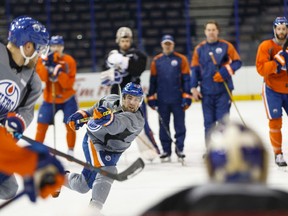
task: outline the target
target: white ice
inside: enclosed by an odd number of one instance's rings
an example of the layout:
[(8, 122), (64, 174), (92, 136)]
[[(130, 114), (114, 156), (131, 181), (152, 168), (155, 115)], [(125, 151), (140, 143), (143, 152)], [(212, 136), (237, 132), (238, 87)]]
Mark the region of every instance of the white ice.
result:
[[(172, 158), (173, 162), (168, 164), (163, 164), (157, 159), (151, 163), (146, 160), (146, 165), (143, 171), (133, 178), (123, 182), (114, 182), (109, 196), (102, 211), (103, 215), (108, 216), (133, 216), (138, 215), (147, 208), (168, 195), (189, 186), (194, 185), (203, 184), (208, 180), (206, 174), (202, 156), (204, 149), (204, 135), (202, 111), (200, 103), (194, 103), (186, 113), (186, 121), (187, 133), (185, 142), (186, 166), (184, 167), (176, 161), (175, 154)], [(63, 187), (60, 195), (57, 199), (49, 198), (44, 200), (39, 198), (36, 203), (32, 203), (25, 195), (0, 211), (0, 216), (17, 216), (21, 215), (30, 216), (91, 216), (94, 214), (87, 213), (87, 208), (91, 195), (91, 191), (86, 194), (80, 194)], [(274, 164), (273, 159), (272, 149), (269, 143), (268, 126), (265, 111), (262, 101), (236, 101), (236, 105), (246, 124), (256, 130), (264, 140), (270, 152), (269, 173), (268, 184), (272, 187), (288, 190), (288, 173), (278, 169)], [(66, 153), (67, 151), (65, 127), (62, 122), (63, 115), (60, 111), (56, 116), (56, 145), (57, 149)], [(124, 154), (120, 160), (118, 167), (119, 171), (124, 169), (140, 156), (136, 143), (134, 143)], [(77, 140), (75, 150), (75, 157), (84, 161), (84, 156), (82, 152), (82, 139), (85, 132), (85, 127), (77, 132)], [(148, 115), (150, 125), (155, 134), (155, 137), (159, 144), (158, 131), (159, 126), (156, 112), (149, 108)], [(283, 145), (284, 155), (288, 160), (287, 151), (288, 135), (287, 137), (288, 124), (287, 117), (284, 113), (283, 124)], [(54, 147), (54, 133), (51, 125), (46, 136), (45, 144)], [(34, 138), (36, 125), (37, 111), (34, 120), (25, 133), (25, 135)], [(82, 167), (74, 163), (64, 161), (66, 169), (76, 172), (80, 172)], [(231, 113), (231, 118), (235, 120), (240, 121), (238, 114), (232, 104)], [(172, 135), (175, 134), (171, 123), (170, 127)], [(20, 177), (18, 182), (22, 184)], [(19, 192), (23, 189), (21, 185)]]

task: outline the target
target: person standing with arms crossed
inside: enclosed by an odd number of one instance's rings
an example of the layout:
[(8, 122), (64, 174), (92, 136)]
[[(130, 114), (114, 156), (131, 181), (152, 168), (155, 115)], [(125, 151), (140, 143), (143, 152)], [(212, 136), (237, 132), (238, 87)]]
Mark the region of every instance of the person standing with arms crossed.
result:
[(257, 71), (264, 79), (262, 91), (262, 95), (267, 116), (269, 123), (269, 131), (270, 141), (272, 145), (275, 156), (275, 163), (280, 167), (286, 167), (287, 164), (283, 157), (282, 148), (282, 134), (281, 130), (282, 126), (282, 106), (287, 115), (288, 109), (288, 81), (287, 70), (288, 56), (287, 51), (283, 51), (282, 47), (286, 40), (288, 31), (288, 20), (284, 17), (278, 17), (273, 21), (273, 26), (274, 38), (264, 41), (259, 45), (256, 58), (256, 65)]
[(77, 67), (75, 59), (70, 55), (64, 53), (64, 41), (62, 36), (57, 35), (50, 38), (50, 48), (51, 52), (46, 59), (39, 59), (36, 66), (36, 70), (41, 79), (45, 84), (43, 95), (44, 100), (39, 110), (37, 122), (37, 130), (35, 138), (36, 141), (43, 142), (49, 125), (54, 123), (55, 128), (54, 116), (60, 109), (64, 114), (63, 124), (64, 122), (67, 132), (66, 137), (68, 148), (67, 153), (73, 157), (76, 138), (76, 133), (71, 129), (67, 123), (68, 117), (78, 110), (78, 105), (76, 99), (76, 92), (73, 88), (75, 81)]
[(171, 35), (163, 35), (161, 42), (162, 52), (154, 57), (151, 65), (151, 69), (149, 89), (147, 97), (148, 105), (159, 113), (160, 123), (160, 140), (163, 148), (163, 152), (160, 156), (161, 162), (170, 162), (172, 149), (171, 143), (173, 142), (169, 129), (170, 119), (170, 115), (173, 114), (174, 118), (174, 127), (176, 132), (175, 136), (176, 140), (175, 152), (179, 159), (183, 159), (186, 155), (183, 153), (184, 147), (184, 142), (186, 133), (185, 120), (185, 111), (191, 105), (192, 99), (190, 91), (190, 70), (188, 61), (186, 57), (178, 52), (174, 51), (175, 44), (174, 39)]
[[(204, 31), (206, 38), (205, 40), (201, 42), (195, 47), (191, 64), (192, 73), (191, 80), (191, 90), (193, 97), (197, 101), (202, 99), (202, 109), (204, 118), (205, 140), (207, 140), (207, 136), (210, 129), (227, 114), (229, 114), (231, 106), (231, 99), (230, 94), (234, 88), (232, 77), (236, 71), (241, 67), (242, 63), (239, 55), (231, 43), (218, 37), (220, 30), (219, 24), (215, 21), (211, 20), (204, 25)], [(212, 61), (211, 54), (215, 58), (217, 65)], [(198, 86), (200, 86), (200, 91), (198, 90)]]

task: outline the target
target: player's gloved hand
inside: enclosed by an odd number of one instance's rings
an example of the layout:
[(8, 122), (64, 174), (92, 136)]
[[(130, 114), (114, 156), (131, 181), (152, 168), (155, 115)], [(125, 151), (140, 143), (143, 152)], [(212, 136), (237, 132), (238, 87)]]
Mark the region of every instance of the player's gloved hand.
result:
[(86, 121), (85, 118), (90, 117), (90, 116), (91, 115), (83, 110), (79, 110), (73, 114), (68, 118), (67, 123), (69, 125), (71, 129), (75, 131), (76, 130), (77, 130), (81, 127), (86, 123), (87, 123), (87, 119)]
[(184, 111), (189, 108), (192, 102), (192, 95), (187, 93), (183, 93), (182, 96), (182, 100), (181, 107), (182, 107)]
[(213, 77), (214, 82), (224, 82), (224, 80), (221, 75), (220, 72), (216, 72), (214, 76)]
[(155, 95), (149, 95), (151, 96), (147, 96), (147, 101), (149, 106), (154, 110), (156, 110), (158, 107), (158, 103), (157, 99)]
[(43, 59), (43, 62), (47, 69), (49, 77), (49, 80), (52, 82), (56, 82), (58, 79), (59, 74), (64, 71), (63, 70), (61, 64), (59, 64), (59, 54), (58, 52), (54, 52), (47, 56), (47, 58)]
[(109, 68), (113, 68), (118, 70), (119, 72), (124, 73), (125, 71), (128, 67), (129, 62), (129, 58), (125, 56), (124, 56), (116, 50), (112, 50), (109, 54), (109, 55), (107, 59), (107, 65)]
[(22, 134), (26, 128), (24, 119), (23, 118), (21, 115), (15, 112), (9, 112), (7, 115), (6, 121), (5, 123), (5, 127), (7, 131), (13, 134), (13, 133), (17, 132)]
[(103, 106), (99, 106), (99, 107), (94, 109), (93, 114), (94, 123), (98, 125), (108, 126), (108, 125), (112, 123), (114, 119), (114, 115), (111, 109), (107, 108)]
[(274, 60), (277, 64), (277, 68), (276, 73), (280, 73), (281, 70), (286, 70), (286, 60), (288, 60), (288, 56), (287, 52), (288, 51), (284, 52), (282, 50), (280, 51), (275, 55), (274, 56), (273, 58)]
[(214, 76), (213, 75), (213, 80), (216, 82), (225, 82), (223, 81), (227, 79), (231, 76), (229, 72), (228, 71), (228, 67), (231, 71), (231, 73), (235, 73), (232, 70), (232, 69), (228, 63), (227, 65), (223, 66), (219, 69), (219, 72), (216, 72)]
[(24, 179), (24, 189), (27, 194), (32, 202), (35, 202), (38, 195), (39, 197), (45, 198), (54, 193), (64, 184), (65, 178), (65, 172), (63, 167), (59, 161), (53, 156), (52, 156), (48, 153), (40, 153), (38, 156), (38, 163), (37, 168), (34, 175), (32, 177), (28, 177)]
[(122, 82), (123, 78), (123, 74), (116, 70), (115, 69), (113, 76), (109, 77), (108, 76), (106, 77), (102, 77), (100, 76), (101, 81), (101, 85), (110, 86), (114, 84), (120, 84)]
[(57, 65), (54, 66), (56, 67), (48, 67), (47, 70), (48, 68), (49, 80), (52, 82), (56, 82), (58, 81), (58, 77), (61, 72), (63, 72), (62, 66), (61, 64), (57, 64)]

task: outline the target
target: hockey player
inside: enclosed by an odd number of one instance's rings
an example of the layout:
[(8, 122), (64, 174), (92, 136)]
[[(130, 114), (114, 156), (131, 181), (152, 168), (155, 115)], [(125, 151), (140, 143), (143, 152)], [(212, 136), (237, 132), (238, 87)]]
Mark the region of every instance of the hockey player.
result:
[[(219, 24), (216, 21), (212, 20), (206, 23), (204, 27), (204, 31), (206, 39), (197, 45), (194, 50), (191, 66), (192, 71), (191, 82), (191, 91), (195, 100), (202, 100), (202, 107), (204, 120), (205, 136), (205, 140), (207, 137), (208, 131), (224, 116), (230, 112), (231, 104), (231, 99), (227, 89), (231, 92), (234, 88), (232, 79), (232, 75), (240, 68), (242, 64), (239, 55), (231, 43), (218, 37), (220, 30)], [(212, 53), (217, 63), (216, 66), (211, 58)], [(197, 86), (200, 86), (200, 93), (198, 90)]]
[[(69, 117), (68, 122), (71, 128), (77, 130), (85, 124), (80, 120), (89, 116), (92, 119), (87, 122), (87, 132), (83, 140), (83, 149), (87, 162), (97, 167), (101, 167), (110, 172), (117, 172), (116, 165), (123, 152), (130, 147), (131, 143), (142, 130), (144, 126), (144, 120), (142, 111), (139, 108), (143, 100), (143, 93), (140, 85), (133, 83), (129, 83), (123, 88), (121, 96), (113, 94), (104, 97), (96, 104), (88, 110), (80, 110)], [(71, 173), (67, 175), (67, 182), (66, 186), (81, 193), (85, 193), (92, 189), (92, 197), (90, 202), (90, 206), (95, 207), (100, 211), (105, 202), (113, 182), (113, 180), (94, 171), (84, 168), (81, 174)]]
[(218, 124), (212, 131), (207, 141), (207, 155), (205, 159), (207, 171), (210, 178), (210, 182), (201, 186), (194, 186), (178, 192), (165, 199), (148, 210), (143, 215), (147, 216), (184, 215), (207, 215), (216, 216), (223, 215), (227, 216), (246, 215), (287, 215), (288, 209), (288, 193), (283, 191), (269, 188), (265, 185), (268, 167), (268, 154), (265, 145), (261, 139), (252, 129), (245, 127), (238, 123), (224, 121), (226, 122)]
[(76, 133), (66, 124), (68, 117), (78, 110), (78, 105), (75, 97), (76, 92), (73, 88), (75, 81), (76, 72), (77, 68), (75, 59), (70, 55), (64, 53), (64, 41), (62, 36), (57, 35), (50, 38), (50, 48), (51, 52), (49, 56), (43, 59), (39, 58), (38, 62), (36, 66), (36, 70), (41, 79), (46, 84), (43, 93), (43, 102), (39, 110), (37, 122), (36, 141), (43, 142), (45, 138), (46, 132), (50, 124), (54, 124), (55, 128), (54, 115), (60, 110), (62, 110), (64, 115), (63, 121), (67, 131), (66, 137), (68, 148), (68, 154), (73, 156), (73, 152), (76, 139)]
[(0, 42), (0, 90), (0, 168), (0, 199), (9, 199), (14, 197), (18, 188), (14, 173), (21, 175), (24, 179), (25, 185), (25, 191), (29, 196), (31, 201), (35, 201), (37, 196), (46, 197), (60, 187), (64, 181), (64, 169), (58, 160), (50, 155), (48, 151), (44, 146), (40, 148), (30, 145), (26, 147), (21, 147), (17, 145), (17, 138), (16, 133), (22, 134), (32, 121), (33, 117), (35, 103), (41, 93), (41, 82), (38, 76), (34, 71), (35, 65), (39, 56), (47, 54), (48, 49), (49, 35), (46, 29), (42, 24), (28, 16), (22, 16), (15, 19), (11, 22), (9, 30), (8, 43), (6, 47)]
[(275, 162), (278, 166), (286, 168), (287, 164), (283, 157), (282, 150), (282, 135), (281, 131), (282, 125), (282, 108), (284, 109), (287, 115), (288, 109), (288, 92), (287, 85), (288, 81), (287, 70), (288, 56), (287, 51), (282, 51), (282, 47), (286, 40), (288, 31), (288, 20), (284, 17), (277, 17), (273, 23), (274, 38), (264, 41), (259, 45), (256, 58), (256, 67), (258, 72), (264, 79), (262, 91), (262, 95), (267, 116), (269, 123), (269, 131), (270, 141), (272, 145), (275, 156)]
[[(108, 85), (113, 84), (111, 90), (111, 94), (118, 94), (119, 84), (122, 89), (127, 83), (132, 82), (137, 84), (141, 84), (140, 76), (144, 71), (146, 69), (147, 57), (144, 53), (137, 49), (132, 46), (133, 42), (133, 37), (132, 30), (127, 27), (121, 27), (117, 30), (116, 37), (116, 42), (119, 46), (118, 50), (112, 50), (109, 54), (106, 61), (106, 67), (115, 69), (115, 77), (113, 81), (108, 83)], [(150, 142), (149, 145), (151, 145), (155, 150), (158, 154), (160, 153), (152, 131), (149, 125), (148, 120), (146, 114), (146, 106), (145, 101), (140, 108), (144, 111), (145, 125), (144, 130), (145, 134), (141, 134), (140, 136), (144, 136), (146, 133), (146, 136)]]
[(151, 66), (150, 82), (148, 96), (147, 95), (148, 104), (152, 109), (156, 109), (163, 121), (160, 122), (160, 138), (163, 150), (163, 154), (159, 157), (164, 161), (170, 161), (171, 152), (172, 150), (171, 139), (169, 130), (170, 118), (171, 112), (174, 117), (174, 126), (176, 134), (175, 135), (176, 141), (175, 152), (178, 158), (182, 159), (186, 156), (183, 152), (186, 132), (185, 121), (185, 111), (191, 105), (192, 99), (190, 91), (190, 70), (188, 61), (186, 57), (178, 52), (174, 51), (174, 45), (175, 47), (174, 38), (170, 35), (164, 35), (161, 41), (162, 53), (154, 57)]

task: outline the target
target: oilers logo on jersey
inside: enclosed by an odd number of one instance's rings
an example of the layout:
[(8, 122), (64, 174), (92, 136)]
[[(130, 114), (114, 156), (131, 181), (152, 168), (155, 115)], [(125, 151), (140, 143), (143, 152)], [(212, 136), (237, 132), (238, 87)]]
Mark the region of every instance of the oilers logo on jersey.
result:
[(87, 129), (91, 132), (95, 132), (102, 128), (102, 126), (95, 123), (93, 119), (91, 120), (89, 120), (87, 124)]
[(176, 66), (178, 65), (178, 61), (176, 60), (172, 60), (171, 62), (171, 66), (177, 67)]
[(10, 80), (1, 80), (0, 83), (0, 116), (5, 115), (9, 112), (15, 110), (19, 102), (20, 98), (20, 90), (18, 86), (14, 81)]

